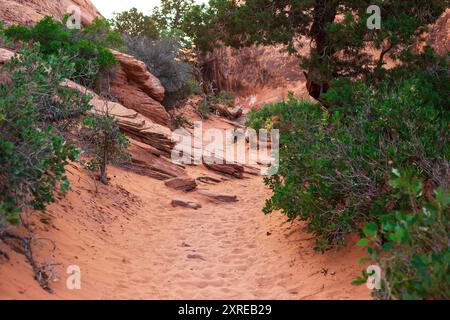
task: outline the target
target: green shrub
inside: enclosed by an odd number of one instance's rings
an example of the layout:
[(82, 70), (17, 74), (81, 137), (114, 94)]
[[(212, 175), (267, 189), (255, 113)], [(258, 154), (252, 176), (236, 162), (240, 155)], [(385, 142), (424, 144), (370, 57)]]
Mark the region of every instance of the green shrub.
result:
[(391, 205), (389, 195), (391, 190), (387, 182), (393, 167), (405, 168), (411, 166), (434, 185), (448, 189), (449, 175), (449, 127), (450, 113), (448, 106), (449, 77), (443, 61), (437, 61), (435, 67), (426, 71), (415, 71), (415, 77), (393, 79), (389, 77), (382, 83), (378, 83), (376, 90), (360, 82), (354, 83), (347, 80), (337, 81), (325, 96), (331, 107), (329, 111), (319, 105), (293, 99), (252, 112), (249, 116), (249, 124), (256, 128), (271, 126), (281, 129), (280, 146), (280, 168), (278, 174), (265, 179), (265, 183), (273, 190), (273, 197), (267, 201), (264, 211), (268, 213), (279, 209), (291, 220), (297, 218), (308, 221), (308, 230), (316, 236), (318, 249), (323, 250), (344, 242), (346, 234), (357, 230), (364, 221), (375, 219)]
[(235, 98), (235, 94), (231, 92), (224, 91), (220, 91), (216, 96), (212, 97), (212, 101), (210, 101), (214, 104), (221, 104), (229, 108), (235, 107), (234, 106)]
[(121, 160), (127, 160), (129, 156), (126, 151), (129, 144), (128, 140), (122, 132), (120, 131), (117, 120), (107, 112), (103, 114), (90, 116), (86, 118), (83, 127), (83, 137), (90, 143), (90, 147), (94, 157), (89, 164), (89, 168), (91, 169), (100, 171), (100, 181), (105, 184), (108, 184), (107, 169), (107, 165), (110, 163), (116, 163)]
[[(368, 245), (369, 259), (378, 264), (383, 270), (381, 277), (381, 289), (373, 291), (373, 296), (382, 299), (450, 299), (450, 194), (441, 188), (434, 189), (434, 194), (428, 194), (422, 183), (415, 176), (411, 170), (393, 170), (393, 177), (390, 181), (390, 185), (394, 190), (391, 196), (395, 199), (395, 207), (387, 212), (381, 212), (377, 222), (370, 222), (363, 228), (365, 237), (359, 243), (364, 246)], [(357, 280), (356, 284), (364, 282), (367, 276), (363, 276)]]
[(209, 105), (207, 101), (205, 100), (198, 104), (197, 109), (198, 113), (202, 119), (207, 119), (210, 117), (211, 111), (209, 107)]
[(192, 124), (184, 114), (171, 114), (171, 122), (172, 128), (177, 129), (188, 126), (191, 126)]
[(110, 31), (108, 23), (104, 20), (96, 19), (87, 27), (80, 30), (67, 28), (64, 22), (57, 21), (52, 18), (47, 16), (37, 23), (34, 27), (30, 28), (18, 25), (9, 28), (5, 30), (5, 35), (12, 40), (26, 42), (39, 43), (41, 52), (47, 57), (63, 55), (73, 57), (75, 64), (75, 71), (71, 78), (84, 85), (94, 89), (102, 73), (116, 64), (116, 60), (114, 56), (107, 48), (120, 46), (121, 40), (119, 35)]
[(115, 14), (114, 18), (110, 21), (115, 31), (121, 34), (126, 35), (132, 37), (145, 37), (153, 40), (159, 38), (159, 32), (156, 21), (152, 17), (144, 15), (143, 13), (139, 11), (135, 8), (131, 8), (130, 10)]
[(19, 214), (25, 209), (45, 209), (46, 205), (55, 201), (55, 193), (68, 191), (69, 183), (65, 175), (65, 165), (77, 158), (78, 150), (75, 145), (64, 138), (64, 132), (74, 123), (74, 119), (86, 113), (90, 108), (88, 103), (89, 98), (76, 91), (66, 88), (61, 88), (60, 83), (67, 77), (72, 75), (75, 66), (64, 56), (47, 59), (43, 57), (39, 46), (33, 49), (24, 48), (6, 67), (11, 74), (11, 81), (0, 84), (0, 165), (2, 169), (0, 187), (0, 224), (6, 222), (14, 224), (19, 224)]

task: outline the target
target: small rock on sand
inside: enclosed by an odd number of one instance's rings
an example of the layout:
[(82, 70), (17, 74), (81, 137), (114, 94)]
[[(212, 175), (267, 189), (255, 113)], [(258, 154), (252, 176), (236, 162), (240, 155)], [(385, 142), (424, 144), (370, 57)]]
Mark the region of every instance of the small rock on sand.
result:
[(202, 207), (201, 204), (197, 203), (193, 201), (182, 199), (173, 199), (171, 203), (173, 207), (177, 207), (179, 206), (188, 208), (196, 210)]
[(190, 177), (186, 176), (181, 176), (183, 177), (176, 177), (165, 181), (166, 186), (177, 190), (190, 191), (194, 190), (197, 186), (197, 184), (195, 180)]
[(198, 190), (199, 193), (211, 199), (222, 202), (237, 202), (238, 200), (236, 195), (232, 195), (223, 193), (219, 193), (214, 191), (203, 189), (202, 190)]
[(201, 255), (195, 254), (190, 254), (186, 257), (189, 259), (196, 259), (205, 261), (205, 260)]

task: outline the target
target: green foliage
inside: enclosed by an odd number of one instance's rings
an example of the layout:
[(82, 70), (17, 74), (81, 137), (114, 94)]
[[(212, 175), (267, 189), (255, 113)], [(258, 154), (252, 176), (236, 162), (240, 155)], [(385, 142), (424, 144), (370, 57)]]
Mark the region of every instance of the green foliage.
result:
[(367, 223), (363, 231), (366, 238), (360, 241), (363, 246), (367, 245), (371, 260), (380, 265), (383, 271), (381, 282), (381, 289), (373, 292), (374, 296), (383, 299), (450, 299), (450, 212), (449, 208), (450, 200), (450, 194), (441, 188), (437, 188), (432, 195), (427, 194), (421, 183), (410, 170), (401, 171), (394, 169), (389, 183), (394, 190), (392, 196), (397, 199), (395, 207), (380, 216), (377, 223)]
[(117, 14), (111, 22), (115, 30), (123, 35), (126, 47), (126, 51), (146, 63), (149, 71), (159, 79), (165, 89), (165, 101), (162, 103), (167, 107), (174, 107), (178, 102), (183, 100), (190, 95), (197, 89), (193, 85), (195, 81), (193, 74), (193, 67), (184, 56), (188, 51), (184, 50), (189, 43), (188, 38), (181, 30), (181, 27), (185, 14), (193, 6), (193, 0), (164, 0), (159, 7), (155, 7), (151, 16), (146, 16), (135, 8), (125, 12)]
[(211, 50), (223, 43), (230, 45), (234, 44), (236, 47), (239, 46), (237, 42), (232, 42), (232, 38), (220, 33), (226, 30), (220, 28), (220, 26), (232, 26), (234, 18), (231, 14), (235, 8), (235, 5), (230, 1), (214, 0), (210, 0), (208, 5), (203, 4), (192, 6), (190, 10), (186, 12), (182, 23), (181, 28), (185, 34), (189, 35), (196, 47), (203, 52)]
[(128, 140), (119, 129), (117, 120), (107, 112), (96, 116), (90, 116), (86, 118), (83, 127), (83, 137), (89, 142), (94, 158), (90, 161), (89, 166), (91, 169), (100, 171), (100, 179), (102, 183), (106, 184), (108, 183), (107, 170), (107, 165), (110, 163), (117, 163), (122, 160), (128, 160), (129, 156), (126, 150), (129, 144)]
[(199, 114), (202, 119), (208, 119), (211, 113), (208, 102), (205, 100), (198, 104), (197, 109), (197, 110)]
[(90, 108), (88, 103), (89, 98), (71, 89), (60, 87), (62, 81), (73, 74), (74, 64), (65, 56), (48, 58), (43, 57), (41, 48), (38, 46), (33, 49), (24, 48), (6, 67), (11, 73), (11, 81), (0, 84), (0, 164), (2, 169), (0, 187), (0, 223), (8, 222), (14, 224), (19, 224), (19, 214), (25, 209), (45, 209), (46, 205), (55, 201), (55, 193), (59, 192), (63, 193), (67, 191), (69, 185), (65, 172), (65, 165), (77, 158), (78, 150), (73, 143), (68, 142), (64, 137), (64, 133), (74, 123), (74, 119), (85, 114)]
[(83, 85), (93, 88), (96, 86), (98, 80), (102, 73), (116, 64), (116, 60), (114, 56), (108, 49), (108, 47), (117, 47), (121, 42), (120, 35), (110, 32), (109, 24), (104, 20), (97, 18), (87, 27), (81, 30), (67, 28), (64, 22), (57, 21), (52, 18), (47, 16), (37, 23), (34, 27), (30, 28), (22, 26), (12, 26), (5, 31), (5, 35), (13, 41), (18, 41), (39, 43), (41, 52), (47, 57), (63, 55), (73, 57), (75, 65), (75, 73), (70, 77)]
[(177, 129), (188, 126), (191, 126), (192, 124), (184, 114), (172, 114), (171, 116), (171, 120), (172, 128)]
[(211, 100), (212, 100), (211, 103), (215, 104), (219, 104), (224, 105), (229, 108), (235, 107), (234, 106), (235, 98), (235, 94), (231, 92), (224, 91), (220, 91), (216, 96), (213, 96)]
[(182, 29), (182, 27), (187, 12), (192, 8), (194, 4), (194, 0), (162, 0), (160, 6), (154, 8), (153, 12), (152, 17), (157, 23), (160, 34), (165, 37), (176, 38), (180, 40), (186, 40), (188, 34), (185, 34)]
[[(449, 127), (450, 113), (448, 106), (449, 77), (445, 60), (436, 60), (421, 71), (415, 69), (415, 76), (395, 79), (389, 77), (374, 89), (361, 82), (352, 83), (346, 79), (339, 80), (325, 96), (332, 108), (325, 110), (320, 105), (295, 100), (291, 97), (288, 101), (262, 108), (249, 114), (249, 125), (256, 128), (271, 126), (281, 129), (280, 148), (280, 168), (278, 174), (264, 180), (273, 192), (272, 198), (268, 200), (264, 211), (268, 213), (280, 209), (290, 220), (298, 218), (309, 222), (308, 228), (317, 238), (317, 248), (322, 250), (344, 242), (345, 235), (356, 230), (363, 221), (376, 218), (380, 212), (385, 212), (392, 204), (388, 180), (393, 166), (402, 168), (411, 167), (436, 186), (448, 188), (449, 174)], [(399, 75), (403, 72), (399, 69), (391, 72)]]
[[(312, 1), (300, 0), (290, 1), (248, 0), (243, 3), (232, 0), (210, 0), (208, 5), (196, 5), (186, 15), (183, 25), (184, 32), (192, 36), (194, 42), (200, 50), (207, 51), (223, 44), (235, 47), (249, 46), (254, 44), (271, 45), (282, 44), (292, 53), (297, 53), (296, 40), (303, 36), (311, 39), (311, 53), (300, 58), (304, 69), (308, 70), (307, 77), (311, 85), (307, 88), (313, 97), (319, 98), (322, 93), (326, 92), (330, 81), (340, 77), (374, 77), (380, 79), (383, 73), (386, 54), (393, 58), (400, 58), (413, 48), (417, 37), (426, 30), (426, 26), (435, 21), (444, 10), (449, 7), (449, 1), (435, 0), (425, 1), (419, 0), (379, 1), (367, 0)], [(371, 30), (365, 25), (368, 17), (366, 10), (371, 5), (379, 5), (381, 9), (382, 23), (382, 30)], [(373, 48), (379, 49), (378, 56), (371, 53)], [(339, 15), (342, 19), (336, 19)]]
[(116, 32), (126, 35), (130, 37), (145, 37), (154, 40), (159, 38), (159, 33), (157, 24), (153, 18), (149, 16), (146, 16), (135, 8), (133, 8), (128, 11), (116, 14), (111, 21), (112, 26)]

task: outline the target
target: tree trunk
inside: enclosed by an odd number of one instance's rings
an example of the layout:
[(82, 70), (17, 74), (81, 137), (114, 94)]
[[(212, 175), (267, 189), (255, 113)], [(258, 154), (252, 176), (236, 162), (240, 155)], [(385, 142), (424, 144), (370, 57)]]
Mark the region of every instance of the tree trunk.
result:
[(319, 66), (326, 62), (330, 56), (332, 56), (335, 52), (329, 47), (327, 31), (326, 30), (328, 24), (333, 22), (337, 13), (337, 6), (336, 1), (330, 0), (317, 0), (314, 8), (313, 19), (313, 23), (310, 31), (312, 39), (314, 40), (315, 46), (312, 51), (313, 53), (317, 54), (318, 58), (316, 62), (318, 65), (310, 67), (308, 71), (305, 75), (307, 79), (307, 88), (310, 95), (315, 99), (319, 99), (321, 94), (326, 92), (329, 87), (329, 78), (321, 72)]
[(104, 184), (108, 184), (107, 172), (108, 154), (108, 145), (107, 136), (106, 138), (105, 136), (104, 141), (103, 157), (100, 169), (101, 173), (100, 177), (100, 181)]

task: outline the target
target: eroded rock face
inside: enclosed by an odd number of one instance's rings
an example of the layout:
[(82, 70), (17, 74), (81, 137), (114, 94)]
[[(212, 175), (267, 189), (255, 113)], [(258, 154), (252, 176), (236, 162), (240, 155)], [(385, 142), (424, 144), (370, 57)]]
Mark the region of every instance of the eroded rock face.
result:
[(81, 17), (81, 21), (84, 26), (88, 24), (97, 17), (101, 17), (100, 13), (94, 5), (88, 0), (7, 0), (0, 0), (0, 20), (7, 26), (17, 24), (32, 25), (40, 20), (46, 15), (51, 16), (57, 19), (62, 19), (69, 9), (69, 7), (74, 5), (80, 7)]
[(97, 95), (97, 94), (74, 82), (67, 79), (62, 85), (75, 89), (85, 94), (88, 94), (92, 96), (90, 103), (94, 106), (92, 112), (99, 114), (103, 113), (107, 110), (109, 114), (115, 116), (118, 120), (120, 128), (129, 136), (135, 139), (151, 146), (159, 151), (162, 155), (170, 156), (170, 153), (175, 143), (171, 139), (171, 132), (169, 128), (155, 123), (140, 113), (119, 103), (105, 100)]
[(116, 51), (112, 51), (119, 62), (119, 67), (114, 78), (111, 82), (111, 93), (126, 107), (134, 110), (146, 117), (161, 125), (169, 126), (170, 122), (170, 116), (160, 102), (164, 99), (164, 89), (160, 81), (149, 72), (145, 64), (131, 56)]
[(122, 53), (118, 51), (112, 50), (113, 53), (119, 62), (121, 67), (123, 71), (126, 75), (130, 82), (135, 83), (139, 88), (150, 96), (157, 101), (162, 102), (164, 98), (165, 90), (161, 83), (159, 79), (154, 76), (148, 71), (147, 67), (144, 62), (138, 60), (132, 56)]

